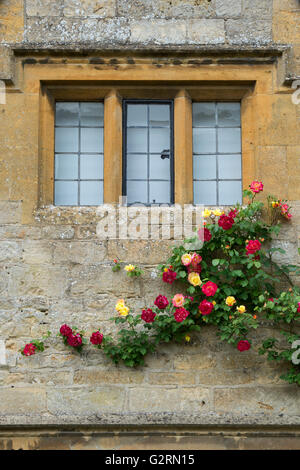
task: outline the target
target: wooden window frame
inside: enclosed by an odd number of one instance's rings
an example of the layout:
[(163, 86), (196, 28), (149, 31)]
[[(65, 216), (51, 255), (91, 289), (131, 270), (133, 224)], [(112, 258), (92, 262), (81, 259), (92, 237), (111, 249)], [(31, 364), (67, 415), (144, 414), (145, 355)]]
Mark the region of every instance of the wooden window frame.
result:
[(39, 206), (45, 206), (54, 204), (54, 137), (55, 101), (104, 101), (104, 203), (118, 203), (122, 192), (122, 163), (123, 159), (122, 110), (122, 99), (139, 99), (174, 100), (174, 203), (181, 204), (193, 204), (193, 159), (192, 136), (192, 101), (241, 101), (242, 153), (243, 170), (242, 179), (245, 186), (251, 178), (254, 172), (249, 136), (251, 131), (252, 106), (247, 97), (253, 93), (254, 82), (242, 83), (200, 83), (188, 82), (180, 83), (166, 82), (150, 84), (137, 81), (134, 85), (125, 85), (110, 86), (105, 83), (85, 83), (78, 85), (79, 82), (54, 84), (40, 81), (40, 122), (39, 149), (40, 153), (39, 176)]

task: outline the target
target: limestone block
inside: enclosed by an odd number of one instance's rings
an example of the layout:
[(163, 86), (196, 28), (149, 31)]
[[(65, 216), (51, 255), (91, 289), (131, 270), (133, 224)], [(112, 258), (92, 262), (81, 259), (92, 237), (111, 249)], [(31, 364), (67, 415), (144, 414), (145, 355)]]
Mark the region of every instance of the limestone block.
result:
[(229, 42), (233, 44), (250, 44), (257, 45), (270, 43), (272, 39), (272, 25), (271, 21), (262, 19), (261, 20), (248, 18), (250, 19), (229, 19), (226, 23), (226, 35)]
[(221, 44), (225, 43), (225, 37), (224, 20), (220, 19), (201, 19), (188, 22), (187, 27), (187, 37), (189, 43), (204, 44)]
[(43, 264), (52, 263), (53, 249), (53, 245), (47, 241), (43, 241), (37, 240), (38, 241), (30, 240), (25, 240), (23, 244), (23, 259), (25, 263), (30, 264)]
[(84, 415), (88, 416), (108, 412), (120, 413), (123, 409), (125, 400), (125, 395), (123, 387), (113, 386), (104, 386), (91, 389), (75, 388), (62, 388), (48, 389), (47, 394), (47, 405), (49, 412), (55, 415), (63, 415), (80, 416)]
[(286, 386), (257, 387), (253, 388), (249, 387), (219, 389), (215, 389), (214, 394), (214, 409), (217, 411), (222, 411), (238, 413), (267, 413), (268, 415), (282, 413), (290, 415), (299, 413), (299, 407), (300, 391), (299, 387), (290, 385)]
[(63, 12), (65, 17), (112, 17), (116, 16), (116, 4), (115, 0), (96, 0), (98, 1), (90, 0), (69, 0), (64, 3), (64, 7)]
[(21, 223), (22, 211), (22, 207), (21, 202), (7, 201), (0, 201), (0, 224), (12, 224)]
[(105, 243), (96, 241), (98, 242), (73, 241), (69, 242), (65, 241), (63, 242), (55, 242), (53, 246), (54, 246), (54, 263), (63, 264), (67, 263), (88, 264), (95, 264), (101, 262), (105, 259), (106, 252), (106, 248)]
[(21, 243), (20, 243), (13, 241), (0, 241), (0, 262), (11, 263), (16, 262), (20, 262), (22, 256), (22, 252)]
[(241, 16), (242, 8), (242, 0), (226, 0), (228, 1), (220, 0), (216, 0), (216, 13), (218, 17), (223, 17), (230, 18), (237, 17)]
[(62, 9), (64, 2), (63, 0), (26, 0), (26, 15), (29, 16), (45, 17), (56, 16), (60, 16), (62, 12)]
[(0, 415), (23, 415), (30, 414), (31, 416), (39, 414), (46, 411), (46, 396), (45, 389), (33, 386), (31, 387), (20, 387), (16, 388), (6, 387), (0, 388)]
[(146, 44), (150, 43), (157, 44), (182, 44), (186, 42), (186, 25), (183, 21), (165, 20), (143, 20), (130, 23), (131, 30), (130, 43), (141, 43)]
[(254, 17), (260, 19), (271, 19), (272, 17), (272, 1), (268, 0), (243, 0), (243, 8), (242, 12), (243, 16), (247, 18), (250, 17)]
[(210, 398), (209, 389), (202, 387), (193, 387), (171, 388), (169, 385), (164, 387), (147, 388), (137, 387), (131, 388), (129, 391), (129, 410), (133, 412), (175, 412), (184, 411), (188, 409), (191, 411), (206, 411), (210, 409)]
[(66, 240), (73, 239), (74, 237), (75, 232), (73, 227), (71, 226), (61, 226), (49, 225), (42, 228), (42, 234), (43, 238), (51, 239), (55, 240), (57, 239)]

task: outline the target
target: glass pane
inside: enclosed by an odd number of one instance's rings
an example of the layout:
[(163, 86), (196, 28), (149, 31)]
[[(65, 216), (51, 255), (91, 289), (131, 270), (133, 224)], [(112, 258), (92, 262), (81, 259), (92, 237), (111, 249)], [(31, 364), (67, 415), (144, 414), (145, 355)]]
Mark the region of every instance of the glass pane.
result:
[(81, 152), (103, 153), (103, 128), (81, 128)]
[(238, 203), (236, 202), (242, 203), (242, 185), (240, 181), (222, 181), (224, 182), (219, 182), (219, 204), (222, 205), (230, 205)]
[(196, 127), (210, 127), (215, 126), (216, 122), (216, 112), (215, 114), (216, 107), (214, 102), (203, 102), (201, 103), (193, 103), (193, 126)]
[(210, 155), (204, 155), (202, 156), (194, 156), (193, 163), (194, 163), (193, 176), (194, 179), (216, 179), (216, 156)]
[(170, 197), (170, 182), (162, 182), (150, 181), (149, 183), (150, 191), (149, 198), (149, 202), (150, 204), (159, 203), (169, 203), (171, 202)]
[(55, 184), (55, 205), (78, 205), (78, 184), (77, 182), (65, 181), (56, 181)]
[(67, 152), (69, 153), (78, 152), (78, 145), (79, 141), (78, 136), (78, 128), (55, 128), (55, 151), (62, 153)]
[(132, 155), (128, 154), (127, 157), (127, 178), (130, 179), (147, 179), (147, 155)]
[(168, 105), (150, 105), (149, 107), (150, 119), (150, 126), (169, 126), (170, 120), (170, 106)]
[(130, 154), (130, 152), (139, 153), (143, 153), (147, 152), (147, 129), (135, 129), (129, 128), (127, 131), (127, 150)]
[(166, 180), (170, 179), (170, 158), (168, 158), (162, 159), (160, 155), (151, 155), (150, 158), (150, 179), (162, 179)]
[(147, 204), (148, 200), (147, 195), (147, 181), (128, 181), (127, 184), (127, 200), (128, 204), (139, 203), (143, 203)]
[(164, 150), (170, 149), (170, 130), (167, 128), (163, 128), (159, 129), (150, 129), (150, 153), (160, 153)]
[(133, 105), (128, 105), (127, 110), (127, 126), (148, 126), (147, 111), (147, 105), (137, 104), (131, 104)]
[(199, 181), (201, 182), (196, 181), (195, 183), (194, 181), (194, 204), (212, 205), (216, 205), (217, 201), (216, 194), (216, 182), (212, 181)]
[(218, 125), (221, 126), (231, 127), (232, 126), (240, 126), (240, 103), (238, 102), (232, 102), (230, 103), (218, 103), (217, 107), (218, 111)]
[(80, 122), (82, 126), (104, 126), (104, 103), (88, 102), (81, 102), (80, 105)]
[(241, 179), (242, 176), (241, 171), (241, 156), (239, 155), (219, 155), (218, 157), (219, 173), (219, 178), (222, 179)]
[(73, 126), (79, 125), (79, 103), (77, 102), (57, 102), (56, 105), (56, 117), (55, 124), (58, 126)]
[(101, 180), (100, 182), (96, 181), (83, 181), (81, 182), (80, 183), (80, 205), (98, 205), (103, 203), (103, 183)]
[(241, 130), (238, 128), (218, 128), (218, 151), (221, 153), (241, 153)]
[(72, 155), (56, 154), (55, 157), (55, 178), (58, 179), (77, 179), (78, 177), (78, 155)]
[(103, 179), (103, 156), (101, 155), (81, 155), (80, 158), (80, 179)]
[(209, 129), (193, 128), (193, 153), (200, 153), (204, 154), (209, 153), (216, 153), (216, 129)]

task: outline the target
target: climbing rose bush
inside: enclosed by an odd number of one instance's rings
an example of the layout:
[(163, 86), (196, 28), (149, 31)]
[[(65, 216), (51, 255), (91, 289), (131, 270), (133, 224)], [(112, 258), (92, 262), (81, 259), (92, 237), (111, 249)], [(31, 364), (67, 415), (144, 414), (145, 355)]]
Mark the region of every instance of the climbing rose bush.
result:
[[(266, 338), (261, 345), (257, 344), (255, 350), (259, 350), (259, 354), (266, 354), (269, 360), (284, 361), (288, 368), (282, 379), (300, 385), (300, 365), (293, 362), (295, 355), (295, 343), (299, 340), (300, 312), (300, 289), (294, 286), (291, 275), (300, 275), (297, 265), (277, 265), (274, 259), (275, 252), (284, 253), (282, 248), (272, 247), (272, 239), (277, 236), (283, 223), (290, 223), (292, 217), (288, 203), (273, 196), (268, 196), (266, 204), (255, 199), (265, 190), (261, 181), (253, 181), (244, 194), (247, 203), (242, 206), (238, 204), (225, 211), (205, 209), (203, 216), (205, 221), (203, 227), (198, 227), (194, 239), (187, 240), (180, 246), (174, 246), (171, 257), (159, 266), (163, 285), (168, 284), (176, 286), (178, 292), (170, 299), (161, 294), (157, 295), (152, 305), (145, 306), (142, 311), (133, 313), (130, 307), (126, 305), (124, 298), (118, 301), (116, 307), (117, 314), (112, 319), (119, 328), (115, 337), (106, 336), (98, 331), (92, 334), (90, 341), (93, 345), (100, 349), (115, 363), (124, 362), (129, 368), (144, 364), (145, 356), (154, 351), (162, 344), (174, 341), (183, 343), (192, 341), (194, 332), (198, 332), (211, 325), (215, 326), (219, 340), (228, 342), (235, 348), (238, 354), (246, 354), (257, 340), (251, 332), (259, 328), (262, 323), (271, 325), (275, 330), (282, 331), (285, 345), (276, 337)], [(63, 324), (59, 333), (66, 344), (80, 351), (84, 343), (83, 334)], [(187, 249), (197, 238), (203, 242), (201, 248), (196, 250)], [(23, 354), (34, 354), (36, 350), (30, 345), (34, 342), (24, 347)], [(287, 289), (281, 289), (285, 283)]]

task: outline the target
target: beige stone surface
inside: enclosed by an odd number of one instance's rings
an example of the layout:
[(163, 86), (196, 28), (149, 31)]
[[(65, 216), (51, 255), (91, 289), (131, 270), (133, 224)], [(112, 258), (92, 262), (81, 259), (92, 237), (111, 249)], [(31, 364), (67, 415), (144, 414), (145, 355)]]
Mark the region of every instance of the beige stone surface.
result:
[[(89, 344), (81, 357), (65, 347), (55, 335), (62, 323), (85, 327), (87, 337), (98, 327), (106, 334), (116, 334), (116, 328), (109, 318), (115, 314), (115, 302), (123, 296), (135, 313), (152, 304), (158, 292), (170, 296), (183, 287), (163, 285), (156, 269), (158, 263), (165, 261), (170, 252), (170, 240), (98, 240), (96, 227), (100, 217), (93, 208), (41, 207), (43, 165), (47, 165), (41, 155), (54, 130), (43, 131), (42, 105), (46, 94), (40, 83), (76, 83), (78, 96), (83, 97), (88, 83), (104, 96), (100, 83), (125, 82), (132, 96), (137, 78), (148, 86), (158, 83), (159, 93), (164, 93), (164, 82), (174, 83), (173, 95), (178, 96), (177, 84), (190, 80), (203, 86), (197, 99), (231, 99), (237, 96), (232, 87), (249, 86), (242, 100), (244, 185), (255, 179), (262, 179), (266, 191), (292, 201), (294, 219), (274, 241), (274, 245), (286, 249), (286, 254), (277, 256), (279, 262), (299, 263), (300, 229), (300, 106), (292, 103), (291, 81), (300, 75), (299, 0), (81, 0), (26, 0), (1, 0), (0, 5), (0, 78), (6, 82), (6, 105), (0, 105), (0, 337), (6, 341), (7, 365), (0, 367), (0, 424), (12, 424), (59, 425), (128, 424), (142, 427), (148, 423), (173, 426), (186, 424), (248, 426), (258, 429), (258, 425), (289, 426), (290, 434), (286, 438), (268, 436), (258, 444), (263, 448), (299, 448), (299, 433), (293, 431), (300, 423), (300, 404), (299, 387), (285, 385), (280, 378), (283, 367), (267, 363), (265, 358), (257, 355), (258, 343), (271, 330), (263, 329), (253, 334), (253, 350), (240, 354), (228, 345), (220, 344), (212, 327), (194, 335), (191, 345), (166, 345), (145, 360), (145, 366), (135, 370), (113, 365), (109, 359)], [(0, 448), (107, 448), (162, 447), (161, 434), (149, 438), (147, 428), (142, 436), (97, 436), (63, 437), (31, 435), (27, 437), (0, 435)], [(187, 436), (177, 429), (177, 435), (167, 436), (163, 444), (170, 448), (252, 448), (258, 445), (254, 436), (223, 435)], [(28, 359), (20, 355), (20, 347), (33, 338), (39, 338), (50, 329), (54, 333), (45, 352)], [(138, 263), (144, 270), (142, 279), (130, 280), (123, 271), (114, 274), (110, 268), (115, 257), (127, 263)], [(121, 100), (116, 89), (112, 93), (116, 101)], [(105, 145), (114, 151), (116, 141)], [(61, 93), (71, 93), (68, 85)], [(116, 132), (120, 153), (120, 134)], [(183, 95), (188, 101), (191, 90)]]

